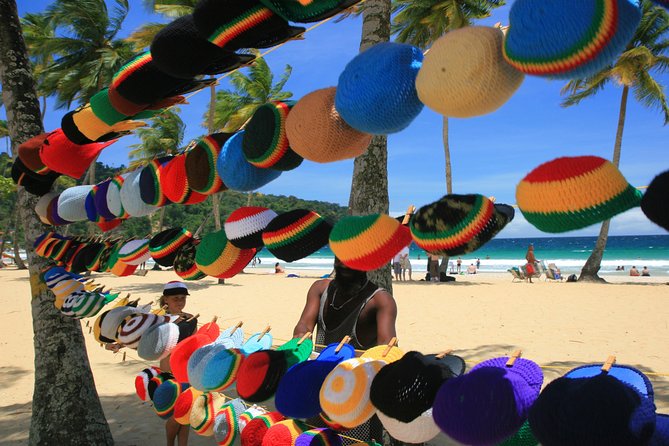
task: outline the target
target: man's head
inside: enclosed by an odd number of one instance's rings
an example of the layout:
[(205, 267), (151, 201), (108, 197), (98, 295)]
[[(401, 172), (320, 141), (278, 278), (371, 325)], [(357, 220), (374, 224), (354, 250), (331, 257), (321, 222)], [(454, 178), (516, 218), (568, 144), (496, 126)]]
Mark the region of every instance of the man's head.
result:
[(343, 264), (339, 258), (335, 257), (334, 266), (335, 274), (335, 278), (334, 280), (338, 288), (345, 290), (359, 289), (367, 280), (367, 276), (366, 272), (352, 269)]

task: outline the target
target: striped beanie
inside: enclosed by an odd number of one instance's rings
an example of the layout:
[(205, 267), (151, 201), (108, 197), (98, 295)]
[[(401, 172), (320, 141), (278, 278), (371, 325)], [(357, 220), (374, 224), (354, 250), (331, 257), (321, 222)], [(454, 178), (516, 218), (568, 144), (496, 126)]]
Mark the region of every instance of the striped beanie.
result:
[(147, 204), (161, 207), (171, 203), (164, 194), (160, 180), (162, 172), (162, 167), (168, 163), (174, 157), (170, 155), (150, 161), (141, 171), (139, 180), (140, 182), (140, 195), (143, 201)]
[(176, 346), (179, 338), (179, 328), (175, 323), (170, 322), (162, 324), (157, 324), (150, 327), (143, 333), (137, 347), (138, 356), (143, 359), (149, 361), (158, 361), (168, 356)]
[(40, 157), (45, 164), (52, 170), (64, 174), (73, 178), (78, 179), (82, 177), (90, 166), (104, 149), (117, 141), (114, 139), (104, 142), (79, 145), (74, 143), (68, 139), (61, 129), (50, 133), (41, 147), (40, 152)]
[(89, 271), (95, 272), (100, 271), (103, 262), (108, 255), (109, 249), (107, 245), (103, 243), (98, 243), (96, 251), (91, 252), (91, 256), (87, 258), (86, 269)]
[[(43, 174), (47, 173), (49, 169), (42, 160), (40, 154), (40, 149), (50, 133), (43, 133), (31, 138), (19, 145), (18, 150), (18, 157), (26, 168), (36, 173)], [(52, 133), (60, 131), (60, 129), (53, 132)]]
[(255, 418), (259, 416), (267, 413), (267, 410), (257, 405), (253, 405), (246, 410), (240, 415), (239, 420), (239, 430), (240, 434), (241, 434), (249, 422)]
[(197, 245), (195, 239), (193, 239), (184, 244), (177, 252), (174, 262), (174, 271), (178, 276), (187, 281), (198, 280), (207, 276), (198, 269), (195, 260)]
[(513, 3), (509, 16), (510, 27), (504, 40), (503, 54), (509, 63), (517, 69), (527, 74), (562, 79), (579, 79), (593, 75), (614, 62), (623, 51), (633, 36), (642, 16), (636, 0), (596, 0), (584, 2), (565, 0), (546, 2), (542, 0), (520, 0)]
[(142, 169), (131, 171), (125, 179), (120, 190), (120, 199), (125, 212), (132, 217), (138, 217), (147, 216), (158, 210), (158, 206), (148, 205), (142, 200), (140, 192), (140, 176)]
[(520, 86), (524, 78), (524, 74), (514, 68), (503, 58), (502, 51), (504, 35), (501, 29), (494, 27), (468, 26), (449, 32), (435, 41), (426, 55), (416, 79), (416, 87), (420, 100), (431, 109), (447, 117), (465, 118), (487, 114), (496, 110), (506, 103)]
[(411, 239), (410, 231), (397, 220), (387, 215), (378, 214), (363, 216), (348, 216), (341, 219), (335, 224), (329, 238), (330, 247), (334, 253), (347, 267), (361, 271), (369, 271), (377, 269), (388, 263), (399, 251), (410, 243)]
[(115, 245), (110, 258), (108, 265), (109, 271), (113, 274), (118, 277), (123, 277), (131, 275), (136, 271), (138, 265), (129, 265), (125, 263), (119, 259), (119, 251), (123, 244), (122, 242)]
[(523, 178), (516, 188), (516, 198), (518, 206), (526, 219), (534, 226), (543, 232), (558, 233), (579, 229), (607, 220), (618, 214), (640, 205), (641, 193), (628, 183), (616, 166), (607, 160), (596, 156), (581, 156), (577, 157), (561, 157), (540, 165)]
[(278, 422), (269, 427), (262, 441), (262, 446), (293, 446), (298, 436), (310, 427), (298, 420), (287, 419)]
[(150, 379), (147, 387), (148, 391), (149, 398), (153, 401), (155, 393), (158, 387), (168, 380), (173, 380), (174, 376), (169, 372), (162, 372)]
[(335, 107), (343, 119), (352, 127), (360, 131), (375, 134), (386, 134), (398, 132), (409, 126), (422, 110), (424, 106), (418, 97), (415, 84), (423, 59), (422, 51), (413, 45), (390, 42), (381, 42), (362, 52), (349, 62), (339, 78), (335, 100)]
[(227, 189), (218, 175), (216, 168), (217, 160), (223, 145), (233, 134), (227, 133), (215, 133), (198, 139), (195, 145), (185, 153), (185, 167), (187, 180), (188, 184), (193, 191), (206, 195), (210, 195)]
[(142, 336), (150, 327), (170, 322), (171, 318), (168, 316), (161, 316), (150, 313), (137, 313), (128, 316), (125, 318), (118, 328), (116, 339), (127, 347), (136, 350)]
[(314, 253), (327, 244), (332, 227), (325, 219), (315, 212), (303, 209), (297, 209), (280, 214), (269, 223), (262, 234), (263, 242), (269, 251), (279, 259), (290, 262), (304, 258)]
[(83, 221), (87, 220), (87, 215), (85, 205), (86, 199), (93, 186), (91, 185), (84, 185), (82, 186), (76, 186), (65, 189), (60, 195), (57, 202), (58, 214), (64, 219), (71, 222)]
[(235, 246), (242, 249), (260, 248), (263, 246), (262, 233), (268, 225), (278, 214), (272, 210), (264, 207), (257, 207), (247, 206), (238, 208), (229, 215), (224, 224), (224, 228), (227, 239)]
[(123, 184), (128, 175), (127, 173), (115, 176), (109, 184), (106, 196), (107, 203), (107, 207), (112, 215), (119, 218), (127, 218), (128, 216), (125, 211), (122, 204), (120, 193)]
[(193, 239), (191, 232), (183, 228), (171, 228), (160, 232), (152, 237), (149, 243), (149, 250), (151, 255), (155, 262), (164, 267), (168, 267), (173, 265), (178, 250), (189, 241)]
[(235, 53), (218, 47), (200, 36), (192, 15), (186, 15), (173, 21), (156, 34), (152, 42), (150, 49), (155, 64), (161, 71), (178, 78), (191, 79), (196, 76), (205, 74), (212, 75), (234, 70), (254, 60), (256, 56)]
[(190, 416), (191, 410), (196, 399), (200, 397), (203, 393), (191, 385), (189, 388), (184, 391), (178, 396), (174, 406), (173, 415), (176, 422), (182, 425), (190, 425)]
[(169, 200), (174, 203), (185, 204), (194, 196), (207, 198), (204, 195), (193, 192), (188, 183), (185, 162), (187, 156), (183, 153), (176, 156), (163, 166), (160, 179), (162, 191)]
[(289, 146), (289, 142), (286, 133), (286, 119), (295, 102), (291, 101), (274, 101), (259, 106), (245, 127), (245, 132), (242, 145), (246, 160), (255, 166), (261, 168), (270, 168), (275, 170), (288, 171), (296, 168), (302, 163), (303, 158), (295, 153)]
[(225, 397), (215, 391), (211, 393), (204, 393), (195, 399), (190, 414), (190, 423), (191, 427), (198, 435), (205, 436), (214, 436), (214, 424), (216, 415), (225, 403)]
[(111, 343), (115, 342), (119, 327), (126, 317), (138, 312), (140, 310), (131, 306), (124, 305), (120, 306), (117, 306), (100, 314), (95, 322), (94, 336), (97, 342), (104, 343)]
[(72, 294), (65, 299), (61, 308), (61, 313), (78, 319), (83, 318), (96, 316), (104, 306), (118, 297), (118, 293), (114, 294), (104, 294), (97, 292), (82, 291), (83, 290)]
[(504, 204), (495, 204), (485, 196), (477, 194), (462, 195), (452, 194), (443, 197), (434, 203), (421, 207), (411, 219), (409, 226), (413, 240), (421, 248), (431, 253), (452, 256), (460, 255), (475, 251), (496, 236), (513, 218), (515, 213), (512, 207)]
[(372, 136), (361, 132), (353, 128), (345, 122), (335, 108), (335, 101), (336, 87), (330, 87), (312, 92), (300, 99), (292, 109), (286, 121), (286, 133), (292, 150), (302, 157), (308, 160), (321, 163), (326, 163), (353, 158), (363, 154), (371, 143)]
[(200, 35), (218, 47), (233, 51), (244, 48), (266, 48), (278, 45), (304, 32), (304, 28), (290, 26), (286, 21), (264, 6), (257, 0), (200, 0), (194, 8), (193, 17)]
[(244, 192), (256, 190), (276, 179), (281, 175), (280, 171), (269, 169), (261, 169), (249, 163), (244, 156), (242, 146), (245, 131), (240, 131), (228, 139), (223, 148), (217, 161), (217, 170), (222, 181), (230, 189)]
[(74, 294), (84, 290), (84, 285), (80, 282), (76, 280), (72, 279), (66, 279), (60, 281), (52, 286), (51, 290), (55, 296), (54, 305), (57, 309), (61, 309), (64, 304), (65, 300), (70, 296)]
[(137, 396), (143, 401), (147, 401), (148, 396), (148, 384), (151, 379), (161, 373), (161, 370), (157, 367), (152, 366), (142, 370), (135, 378), (135, 387)]
[(211, 344), (211, 339), (207, 336), (198, 334), (194, 334), (179, 342), (170, 355), (170, 367), (177, 380), (184, 382), (189, 382), (188, 371), (188, 363), (190, 358), (197, 349), (206, 345)]
[(281, 378), (286, 372), (288, 368), (287, 358), (288, 354), (284, 351), (268, 350), (261, 350), (251, 354), (245, 358), (239, 369), (236, 386), (238, 395), (248, 402), (259, 403), (269, 399), (273, 396), (277, 389)]
[[(196, 349), (191, 355), (188, 360), (187, 366), (188, 382), (190, 382), (192, 386), (200, 390), (207, 391), (204, 387), (202, 380), (204, 369), (211, 356), (220, 351), (228, 348), (227, 344), (214, 340), (210, 343), (202, 346)], [(211, 338), (205, 334), (199, 333), (200, 334)]]
[(643, 196), (641, 203), (641, 208), (646, 217), (669, 232), (669, 209), (666, 204), (669, 193), (669, 170), (654, 178)]
[(316, 428), (305, 431), (296, 438), (295, 442), (295, 446), (342, 446), (343, 444), (341, 437), (334, 430), (327, 428)]
[(343, 11), (360, 2), (360, 0), (317, 0), (313, 1), (275, 0), (260, 0), (263, 4), (288, 21), (302, 23), (318, 22), (331, 17)]
[(168, 419), (172, 417), (176, 400), (182, 392), (189, 388), (189, 384), (178, 382), (173, 379), (169, 379), (160, 384), (155, 391), (152, 399), (155, 412), (161, 419)]
[(244, 429), (242, 429), (240, 437), (242, 446), (262, 446), (263, 439), (269, 428), (270, 427), (280, 421), (284, 420), (286, 418), (280, 413), (275, 411), (257, 416), (249, 421), (246, 425)]
[(230, 278), (242, 271), (247, 264), (252, 260), (256, 253), (256, 249), (241, 249), (236, 247), (228, 241), (224, 230), (220, 230), (203, 236), (201, 243), (198, 245), (195, 258), (198, 269), (209, 276), (220, 278)]
[(215, 415), (214, 430), (214, 436), (218, 446), (230, 446), (236, 441), (239, 436), (239, 419), (241, 415), (245, 410), (245, 406), (241, 399), (237, 398), (225, 404)]
[(118, 257), (121, 261), (129, 265), (139, 265), (147, 261), (151, 257), (149, 251), (149, 239), (137, 239), (135, 240), (131, 240), (122, 245), (119, 250)]

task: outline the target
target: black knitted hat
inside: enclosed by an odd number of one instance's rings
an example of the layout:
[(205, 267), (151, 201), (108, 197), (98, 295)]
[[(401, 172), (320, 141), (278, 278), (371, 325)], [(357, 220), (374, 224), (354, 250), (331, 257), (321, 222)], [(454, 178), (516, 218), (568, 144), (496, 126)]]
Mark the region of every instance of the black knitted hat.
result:
[(194, 146), (186, 152), (185, 168), (188, 181), (188, 185), (193, 191), (208, 195), (227, 189), (221, 181), (216, 168), (218, 157), (224, 144), (235, 133), (215, 133), (210, 135), (200, 138)]
[(149, 251), (155, 262), (162, 266), (166, 267), (173, 266), (178, 250), (193, 238), (191, 234), (187, 229), (177, 227), (168, 229), (160, 232), (151, 238), (149, 244)]
[(304, 258), (319, 250), (328, 243), (329, 235), (332, 230), (332, 225), (315, 212), (303, 209), (297, 209), (279, 215), (272, 220), (262, 233), (263, 242), (268, 250), (276, 257), (286, 262), (290, 262)]
[(189, 319), (182, 319), (176, 323), (179, 328), (179, 334), (178, 343), (185, 339), (193, 335), (197, 330), (197, 322), (198, 322), (197, 318), (187, 320)]
[(104, 248), (101, 253), (99, 259), (99, 265), (97, 271), (103, 272), (108, 269), (108, 265), (112, 255), (115, 248), (115, 244), (106, 243)]
[(632, 387), (605, 373), (590, 378), (558, 378), (546, 386), (530, 410), (529, 415), (530, 427), (542, 446), (586, 445), (595, 446), (640, 446), (648, 444), (655, 428), (655, 407), (651, 399), (643, 396)]
[(230, 51), (234, 51), (242, 48), (265, 48), (272, 47), (291, 39), (304, 32), (305, 28), (291, 26), (282, 18), (256, 0), (200, 0), (195, 7), (193, 14), (196, 26), (201, 36), (219, 47)]
[(87, 265), (91, 255), (95, 254), (99, 251), (97, 245), (85, 243), (81, 249), (76, 252), (71, 262), (71, 272), (75, 273), (79, 273), (84, 272), (88, 270)]
[(654, 178), (642, 198), (641, 203), (641, 208), (645, 215), (654, 223), (669, 231), (669, 207), (667, 204), (669, 197), (669, 170)]
[(254, 403), (259, 403), (267, 400), (275, 394), (281, 379), (286, 372), (288, 367), (286, 351), (268, 350), (263, 350), (253, 353), (244, 359), (237, 374), (237, 391), (240, 397), (247, 401)]
[(373, 379), (370, 391), (370, 398), (374, 406), (385, 415), (405, 423), (411, 422), (433, 406), (434, 399), (441, 385), (448, 379), (463, 374), (465, 366), (464, 361), (459, 356), (447, 355), (440, 359), (436, 358), (436, 355), (423, 355), (415, 350), (405, 354), (402, 358), (383, 367)]
[(101, 243), (93, 242), (94, 243), (89, 243), (85, 250), (83, 261), (85, 265), (85, 270), (87, 271), (92, 269), (96, 265), (99, 258), (102, 252), (105, 247), (105, 245)]
[(174, 378), (171, 372), (161, 372), (156, 376), (150, 379), (147, 387), (149, 398), (153, 400), (154, 393), (159, 386), (164, 382), (168, 380), (173, 380)]
[(37, 173), (32, 171), (25, 166), (21, 159), (17, 157), (13, 163), (11, 173), (14, 183), (24, 187), (26, 191), (34, 195), (41, 196), (45, 195), (50, 191), (53, 184), (60, 174), (52, 171), (43, 175)]
[(158, 158), (151, 161), (142, 169), (139, 180), (140, 184), (140, 197), (145, 203), (161, 207), (171, 203), (164, 195), (160, 183), (160, 172), (161, 166), (167, 163), (174, 158), (173, 154), (165, 157)]
[(300, 2), (293, 0), (259, 0), (264, 4), (285, 19), (292, 22), (303, 23), (317, 22), (329, 18), (354, 5), (362, 0), (314, 0), (305, 5)]
[(164, 72), (175, 77), (190, 79), (195, 76), (205, 74), (212, 75), (227, 72), (249, 63), (256, 58), (252, 55), (239, 55), (216, 46), (200, 36), (197, 31), (192, 15), (188, 15), (175, 20), (158, 33), (151, 44), (151, 53), (155, 65)]
[(80, 111), (85, 106), (83, 106), (65, 114), (61, 121), (61, 128), (65, 136), (73, 143), (79, 145), (84, 145), (96, 142), (104, 142), (112, 140), (131, 133), (130, 131), (118, 132), (110, 132), (99, 137), (95, 140), (91, 140), (82, 133), (74, 121), (74, 115)]
[(294, 169), (302, 163), (303, 158), (290, 149), (285, 127), (286, 119), (296, 101), (277, 101), (261, 105), (254, 113), (252, 117), (246, 125), (242, 145), (245, 157), (253, 165), (260, 168), (270, 168), (275, 170), (286, 171)]

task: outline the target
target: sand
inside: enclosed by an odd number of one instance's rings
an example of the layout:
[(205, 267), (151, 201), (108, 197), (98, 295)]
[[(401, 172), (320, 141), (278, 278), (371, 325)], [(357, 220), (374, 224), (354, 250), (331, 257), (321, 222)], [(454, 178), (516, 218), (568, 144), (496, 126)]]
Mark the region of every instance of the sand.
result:
[[(416, 281), (395, 283), (394, 293), (398, 306), (397, 330), (401, 348), (429, 353), (450, 349), (467, 360), (469, 367), (484, 359), (508, 354), (522, 348), (523, 356), (544, 366), (546, 383), (577, 365), (603, 361), (611, 354), (616, 354), (619, 363), (633, 365), (648, 373), (655, 387), (657, 407), (660, 412), (669, 412), (669, 359), (666, 355), (666, 341), (669, 337), (669, 277), (615, 278), (617, 284), (601, 285), (574, 283), (512, 283), (510, 275), (481, 274), (473, 276), (460, 276), (455, 284), (434, 284)], [(207, 322), (216, 314), (222, 327), (243, 321), (246, 335), (271, 325), (276, 345), (289, 339), (305, 300), (307, 291), (318, 272), (302, 272), (313, 277), (289, 278), (259, 270), (248, 269), (249, 274), (241, 274), (219, 286), (213, 278), (189, 284), (191, 293), (186, 310), (201, 314), (200, 322)], [(3, 292), (0, 297), (4, 315), (0, 330), (0, 390), (3, 396), (0, 402), (0, 444), (27, 444), (33, 384), (33, 352), (28, 280), (26, 273), (14, 270), (0, 270)], [(134, 376), (147, 365), (131, 350), (123, 362), (122, 353), (115, 354), (100, 348), (83, 321), (88, 351), (98, 390), (117, 445), (163, 445), (163, 423), (148, 404), (141, 402), (134, 394)], [(164, 282), (177, 279), (173, 272), (151, 272), (145, 277), (117, 278), (107, 274), (94, 274), (96, 281), (148, 302), (159, 297)], [(191, 445), (215, 445), (213, 438), (203, 438), (191, 433)], [(456, 445), (441, 434), (430, 445)]]

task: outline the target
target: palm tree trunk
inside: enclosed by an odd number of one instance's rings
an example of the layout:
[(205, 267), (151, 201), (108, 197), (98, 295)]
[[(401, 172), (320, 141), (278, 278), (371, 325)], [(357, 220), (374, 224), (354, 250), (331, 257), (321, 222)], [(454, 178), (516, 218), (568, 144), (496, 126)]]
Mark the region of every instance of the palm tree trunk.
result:
[[(208, 113), (208, 131), (210, 135), (216, 132), (215, 123), (216, 90), (214, 83), (210, 87), (210, 101)], [(212, 203), (212, 209), (214, 216), (214, 222), (216, 231), (218, 231), (222, 228), (220, 216), (219, 196), (216, 194), (211, 195)], [(225, 284), (225, 279), (218, 279), (218, 284)]]
[[(610, 219), (603, 222), (600, 231), (595, 247), (582, 269), (578, 281), (593, 281), (604, 282), (604, 280), (598, 276), (607, 242), (610, 223)], [(624, 85), (622, 94), (619, 113), (619, 117), (612, 161), (615, 166), (619, 166), (620, 159), (623, 133), (624, 129), (629, 87)]]
[(47, 103), (47, 99), (46, 95), (44, 95), (41, 97), (42, 101), (41, 112), (41, 117), (43, 123), (46, 113)]
[[(36, 255), (31, 243), (47, 229), (40, 221), (33, 210), (38, 198), (19, 187), (17, 193), (18, 212), (23, 225), (29, 268), (34, 339), (34, 387), (29, 445), (60, 444), (77, 445), (114, 445), (113, 439), (97, 394), (87, 355), (80, 322), (63, 316), (54, 306), (54, 297), (40, 277), (40, 271), (49, 265), (49, 261)], [(15, 0), (0, 0), (0, 78), (9, 129), (15, 152), (19, 143), (43, 132), (38, 98), (35, 89), (35, 85), (22, 34)]]
[(23, 270), (28, 269), (20, 256), (20, 251), (18, 234), (19, 222), (20, 224), (19, 212), (15, 212), (15, 222), (13, 236), (13, 242), (14, 260), (16, 265), (19, 270)]
[(452, 194), (452, 176), (451, 159), (449, 141), (449, 124), (448, 117), (444, 116), (443, 118), (442, 137), (444, 150), (445, 160), (445, 170), (446, 184), (447, 194)]

